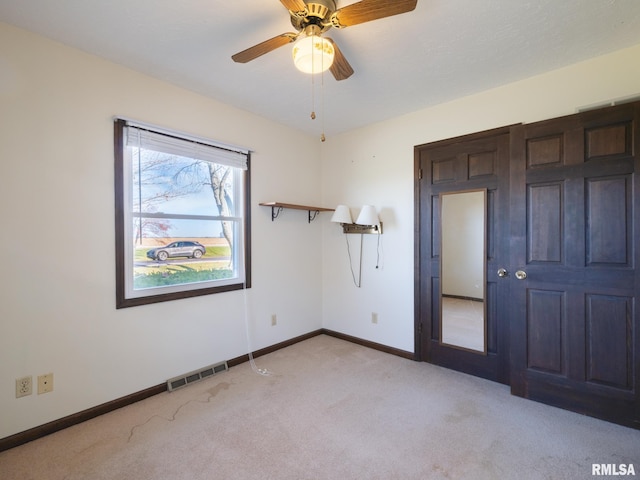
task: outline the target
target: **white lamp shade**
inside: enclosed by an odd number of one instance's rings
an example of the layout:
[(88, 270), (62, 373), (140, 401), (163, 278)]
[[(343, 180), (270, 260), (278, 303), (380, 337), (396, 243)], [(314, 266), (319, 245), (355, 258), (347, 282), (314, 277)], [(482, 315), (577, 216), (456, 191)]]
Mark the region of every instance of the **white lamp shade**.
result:
[(342, 205), (338, 205), (336, 208), (334, 213), (331, 219), (331, 222), (352, 224), (353, 222), (350, 210), (348, 206)]
[(330, 68), (333, 62), (335, 54), (335, 50), (332, 43), (322, 37), (314, 35), (310, 35), (299, 39), (294, 45), (292, 52), (295, 66), (302, 72), (311, 74), (323, 72)]
[(374, 206), (368, 205), (363, 206), (357, 219), (355, 224), (362, 225), (379, 225), (379, 219), (376, 211)]

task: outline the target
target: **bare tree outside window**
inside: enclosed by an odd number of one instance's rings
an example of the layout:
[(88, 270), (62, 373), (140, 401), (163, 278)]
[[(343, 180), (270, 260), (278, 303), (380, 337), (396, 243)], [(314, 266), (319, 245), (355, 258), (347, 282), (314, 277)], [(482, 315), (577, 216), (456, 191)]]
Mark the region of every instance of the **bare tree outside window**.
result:
[[(229, 176), (231, 173), (231, 168), (209, 163), (208, 165), (210, 184), (218, 211), (219, 215), (227, 217), (233, 215), (233, 201), (229, 191)], [(230, 222), (225, 220), (221, 222), (222, 226), (222, 233), (227, 241), (232, 253), (230, 257), (229, 267), (232, 266), (233, 255), (234, 251), (233, 230)]]

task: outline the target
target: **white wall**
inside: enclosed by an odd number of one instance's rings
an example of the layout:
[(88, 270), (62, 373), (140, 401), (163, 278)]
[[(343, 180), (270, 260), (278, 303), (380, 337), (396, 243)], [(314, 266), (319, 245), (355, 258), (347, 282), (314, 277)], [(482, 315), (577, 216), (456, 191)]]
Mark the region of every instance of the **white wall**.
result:
[[(206, 98), (0, 23), (0, 283), (0, 434), (1, 438), (161, 383), (174, 376), (248, 353), (244, 322), (244, 294), (235, 292), (115, 310), (113, 143), (112, 116), (121, 115), (252, 149), (253, 287), (247, 294), (254, 350), (321, 328), (321, 225), (327, 215), (308, 225), (305, 211), (287, 211), (272, 223), (270, 209), (258, 206), (259, 202), (275, 200), (314, 205), (320, 201), (320, 158), (317, 139)], [(54, 392), (15, 399), (15, 378), (47, 373), (54, 372)], [(272, 313), (278, 316), (278, 326), (271, 327)]]
[[(323, 327), (411, 352), (414, 350), (414, 219), (413, 146), (425, 143), (521, 122), (532, 122), (574, 113), (577, 107), (640, 94), (640, 45), (633, 47), (508, 85), (329, 138), (322, 148), (322, 196), (324, 205), (347, 204), (356, 211), (362, 204), (374, 204), (379, 208), (383, 224), (384, 265), (375, 270), (375, 241), (373, 235), (364, 238), (364, 259), (362, 288), (354, 287), (349, 271), (343, 236), (339, 226), (324, 224), (323, 258)], [(371, 323), (371, 312), (378, 312), (378, 324)]]

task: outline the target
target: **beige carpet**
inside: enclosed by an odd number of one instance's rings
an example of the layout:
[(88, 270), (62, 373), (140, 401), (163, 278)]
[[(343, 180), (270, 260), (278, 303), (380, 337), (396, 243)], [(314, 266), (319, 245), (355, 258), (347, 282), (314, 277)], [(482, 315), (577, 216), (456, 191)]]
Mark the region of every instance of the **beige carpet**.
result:
[(255, 360), (259, 368), (267, 368), (273, 375), (263, 377), (244, 364), (172, 393), (165, 393), (22, 446), (0, 453), (0, 476), (3, 480), (204, 479), (579, 479), (592, 478), (592, 463), (634, 464), (636, 475), (640, 475), (640, 431), (634, 430), (511, 396), (508, 387), (423, 363), (414, 362), (326, 336), (319, 336)]

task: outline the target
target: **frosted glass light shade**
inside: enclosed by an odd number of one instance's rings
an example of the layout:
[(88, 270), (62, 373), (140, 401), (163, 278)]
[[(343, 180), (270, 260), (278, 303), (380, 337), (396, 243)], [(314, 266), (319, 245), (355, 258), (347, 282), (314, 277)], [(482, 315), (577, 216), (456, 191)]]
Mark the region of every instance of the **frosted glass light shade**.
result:
[(374, 206), (368, 205), (362, 206), (362, 208), (355, 223), (359, 225), (379, 225), (380, 223), (377, 213)]
[(335, 50), (331, 42), (319, 36), (311, 35), (300, 39), (294, 44), (292, 52), (295, 66), (302, 72), (311, 74), (323, 72), (330, 68), (333, 62), (335, 54)]
[(344, 205), (338, 205), (336, 208), (334, 213), (331, 219), (331, 222), (340, 223), (352, 224), (353, 222), (349, 207)]

